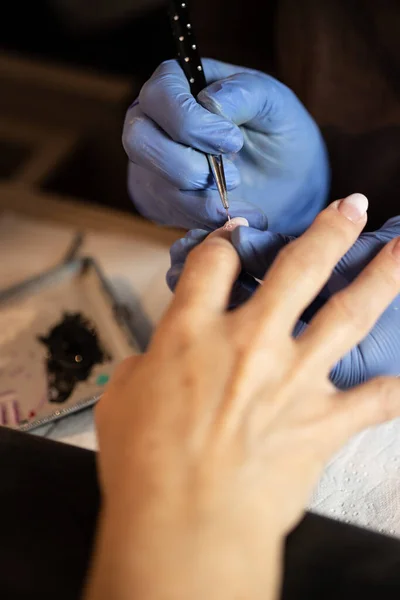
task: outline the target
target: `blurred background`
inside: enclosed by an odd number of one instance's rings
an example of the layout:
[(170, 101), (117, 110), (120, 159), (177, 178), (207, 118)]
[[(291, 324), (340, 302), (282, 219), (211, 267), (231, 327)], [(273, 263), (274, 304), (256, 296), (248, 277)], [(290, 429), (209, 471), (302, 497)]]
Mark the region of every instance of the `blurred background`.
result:
[[(127, 159), (121, 143), (122, 128), (127, 107), (136, 99), (142, 85), (162, 60), (173, 57), (175, 53), (167, 11), (167, 2), (152, 0), (36, 0), (31, 2), (16, 0), (9, 4), (0, 25), (0, 324), (7, 324), (17, 348), (13, 354), (0, 334), (0, 425), (17, 428), (28, 419), (43, 424), (43, 410), (48, 410), (47, 391), (43, 397), (29, 390), (29, 402), (35, 407), (30, 411), (21, 395), (14, 400), (4, 396), (9, 374), (12, 387), (18, 386), (17, 365), (30, 369), (26, 348), (31, 342), (35, 349), (31, 358), (41, 374), (46, 374), (46, 364), (38, 346), (38, 337), (28, 321), (23, 331), (26, 338), (18, 338), (18, 323), (27, 307), (24, 303), (35, 302), (35, 321), (48, 312), (47, 306), (62, 313), (76, 311), (64, 289), (58, 300), (46, 305), (44, 298), (51, 286), (48, 279), (42, 277), (33, 291), (23, 286), (29, 279), (53, 269), (64, 285), (67, 279), (63, 264), (78, 255), (92, 257), (106, 278), (110, 314), (124, 316), (124, 324), (134, 341), (133, 350), (145, 348), (153, 328), (171, 297), (164, 278), (169, 265), (169, 248), (180, 234), (154, 227), (137, 215), (127, 192)], [(34, 433), (94, 449), (96, 442), (91, 410), (87, 410), (51, 424), (41, 425)], [(79, 309), (90, 321), (102, 297), (98, 287), (88, 288), (81, 282), (81, 272), (73, 283), (71, 297), (80, 299)], [(107, 340), (110, 334), (103, 314), (98, 326)], [(9, 300), (9, 287), (21, 283), (21, 290)], [(9, 306), (15, 307), (13, 321), (7, 312)], [(52, 417), (63, 415), (51, 405)], [(39, 387), (50, 386), (45, 376)]]
[(121, 133), (124, 114), (145, 81), (160, 62), (174, 55), (165, 3), (161, 0), (36, 0), (27, 3), (18, 0), (8, 4), (6, 13), (1, 20), (0, 93), (0, 183), (13, 182), (59, 196), (64, 196), (131, 211), (133, 207), (126, 190), (126, 159), (121, 144)]

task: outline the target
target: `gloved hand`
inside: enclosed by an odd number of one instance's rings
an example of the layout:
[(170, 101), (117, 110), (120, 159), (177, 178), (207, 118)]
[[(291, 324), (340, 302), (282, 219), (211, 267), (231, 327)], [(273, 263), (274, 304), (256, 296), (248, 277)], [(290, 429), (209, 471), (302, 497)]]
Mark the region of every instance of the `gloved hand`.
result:
[(317, 125), (291, 90), (273, 78), (257, 71), (205, 59), (203, 63), (206, 77), (210, 85), (194, 100), (182, 70), (175, 60), (164, 62), (144, 86), (137, 101), (128, 109), (123, 134), (123, 143), (130, 160), (128, 185), (134, 204), (143, 215), (160, 224), (211, 230), (222, 225), (226, 219), (204, 152), (223, 155), (232, 216), (244, 216), (254, 228), (266, 229), (268, 217), (270, 231), (298, 235), (309, 225), (325, 203), (329, 185), (329, 166), (324, 144)]
[[(368, 336), (357, 346), (352, 349), (334, 368), (331, 375), (333, 383), (340, 388), (348, 388), (378, 375), (400, 375), (400, 297), (398, 297), (384, 313)], [(375, 232), (363, 234), (335, 268), (331, 278), (318, 297), (305, 312), (295, 328), (294, 335), (298, 336), (304, 331), (312, 317), (331, 295), (349, 285), (386, 243), (400, 235), (400, 215), (386, 222), (382, 228)], [(249, 227), (239, 227), (232, 232), (231, 239), (241, 258), (242, 265), (246, 275), (242, 275), (236, 284), (235, 297), (236, 303), (249, 297), (258, 284), (249, 275), (261, 280), (282, 247), (291, 241), (293, 237), (273, 233), (269, 231), (261, 232)], [(171, 250), (172, 266), (167, 276), (168, 283), (173, 290), (177, 282), (188, 252), (206, 236), (206, 231), (192, 231), (183, 239), (175, 243)], [(288, 293), (290, 293), (290, 282), (288, 282)]]

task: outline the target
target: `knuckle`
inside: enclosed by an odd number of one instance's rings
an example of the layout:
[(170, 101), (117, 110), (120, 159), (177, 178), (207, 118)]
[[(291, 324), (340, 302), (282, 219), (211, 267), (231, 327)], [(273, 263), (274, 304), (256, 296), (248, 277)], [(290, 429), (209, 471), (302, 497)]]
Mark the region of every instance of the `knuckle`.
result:
[(337, 210), (332, 210), (332, 208), (328, 206), (328, 210), (325, 210), (318, 214), (315, 220), (316, 223), (321, 225), (325, 230), (331, 241), (331, 244), (347, 244), (349, 240), (354, 238), (354, 231), (349, 220), (343, 217), (343, 215)]
[(264, 74), (260, 75), (257, 71), (253, 74), (249, 74), (248, 77), (254, 79), (248, 83), (253, 86), (259, 84), (263, 91), (264, 101), (262, 109), (262, 113), (270, 120), (277, 120), (286, 119), (288, 114), (288, 107), (295, 103), (300, 104), (294, 93), (282, 83), (271, 76)]
[(145, 117), (141, 116), (136, 116), (129, 121), (124, 128), (122, 136), (122, 140), (123, 146), (129, 158), (133, 161), (135, 161), (137, 157), (141, 153), (144, 144), (143, 133), (143, 126), (145, 122)]
[(375, 273), (384, 287), (390, 290), (398, 290), (399, 286), (398, 271), (398, 263), (392, 259), (390, 260), (376, 261), (376, 264), (374, 268)]
[(180, 352), (188, 351), (198, 337), (199, 335), (199, 328), (196, 322), (194, 311), (188, 307), (183, 308), (181, 307), (178, 315), (174, 318), (173, 335), (173, 346)]
[(330, 206), (328, 209), (322, 212), (316, 217), (315, 222), (319, 228), (320, 234), (318, 237), (318, 256), (329, 259), (339, 254), (342, 256), (354, 242), (356, 238), (356, 232), (350, 221), (342, 215), (338, 210), (333, 210)]
[(321, 249), (325, 250), (325, 254), (330, 258), (331, 257), (340, 255), (340, 259), (345, 255), (356, 241), (358, 236), (358, 226), (353, 223), (336, 209), (330, 206), (316, 217), (316, 221), (321, 224), (321, 241), (323, 236), (324, 240), (320, 244)]
[(308, 279), (311, 279), (319, 273), (319, 266), (314, 247), (302, 248), (301, 251), (296, 243), (289, 243), (280, 251), (278, 260), (286, 266), (284, 267), (291, 267), (294, 271), (306, 274)]
[(368, 318), (366, 306), (362, 311), (358, 304), (353, 302), (348, 292), (345, 291), (334, 294), (331, 298), (328, 303), (333, 313), (335, 318), (349, 325), (354, 329), (358, 331), (364, 331)]

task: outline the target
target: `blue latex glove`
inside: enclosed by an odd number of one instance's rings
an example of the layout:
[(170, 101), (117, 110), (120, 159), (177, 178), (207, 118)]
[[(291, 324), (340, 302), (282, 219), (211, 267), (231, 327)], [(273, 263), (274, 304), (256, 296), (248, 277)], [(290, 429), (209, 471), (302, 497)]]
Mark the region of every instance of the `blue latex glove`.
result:
[(160, 224), (211, 230), (222, 225), (226, 219), (204, 152), (223, 155), (232, 216), (244, 216), (254, 228), (266, 229), (269, 222), (269, 230), (298, 235), (309, 225), (325, 203), (329, 185), (329, 169), (326, 151), (319, 129), (302, 104), (288, 88), (268, 75), (252, 70), (205, 59), (203, 65), (209, 86), (194, 100), (182, 70), (175, 60), (163, 63), (143, 88), (138, 99), (128, 110), (123, 133), (123, 143), (130, 160), (128, 185), (134, 204), (143, 215)]
[[(339, 361), (332, 371), (332, 380), (339, 388), (347, 388), (379, 375), (400, 375), (400, 295), (384, 313), (368, 336)], [(295, 328), (294, 336), (300, 335), (312, 317), (331, 295), (347, 286), (382, 248), (389, 241), (400, 235), (400, 215), (387, 221), (381, 229), (375, 232), (363, 234), (335, 268), (331, 278), (318, 297), (305, 312)], [(262, 279), (281, 248), (294, 238), (268, 231), (264, 232), (245, 227), (239, 227), (232, 232), (231, 239), (240, 256), (244, 271), (258, 279)], [(187, 255), (191, 249), (207, 236), (207, 231), (192, 231), (183, 239), (175, 243), (171, 250), (172, 266), (166, 277), (171, 289), (175, 287)], [(246, 300), (251, 295), (258, 284), (247, 275), (242, 275), (235, 287), (235, 302)], [(290, 293), (290, 283), (288, 283), (288, 293)]]

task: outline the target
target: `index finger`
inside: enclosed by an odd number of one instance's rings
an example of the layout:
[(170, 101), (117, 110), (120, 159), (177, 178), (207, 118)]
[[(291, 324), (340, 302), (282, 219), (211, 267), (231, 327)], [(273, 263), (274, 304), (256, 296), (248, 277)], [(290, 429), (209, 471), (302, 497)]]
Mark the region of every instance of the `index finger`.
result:
[(206, 240), (190, 252), (176, 290), (176, 296), (171, 308), (175, 311), (189, 310), (193, 319), (199, 318), (203, 315), (208, 316), (210, 312), (219, 313), (225, 311), (228, 304), (232, 286), (240, 271), (240, 259), (230, 240), (230, 234), (232, 229), (240, 225), (248, 225), (247, 220), (239, 217), (232, 220), (222, 228), (209, 235)]

